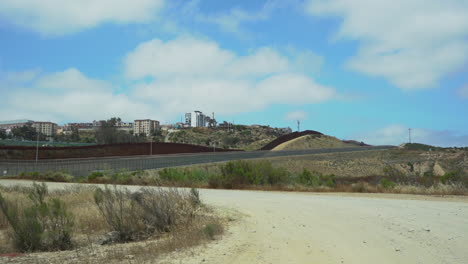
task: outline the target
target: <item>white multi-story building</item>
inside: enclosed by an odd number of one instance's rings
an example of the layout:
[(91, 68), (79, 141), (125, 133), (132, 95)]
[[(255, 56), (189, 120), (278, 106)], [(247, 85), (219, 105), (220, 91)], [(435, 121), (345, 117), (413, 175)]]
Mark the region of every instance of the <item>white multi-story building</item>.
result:
[(155, 120), (146, 119), (144, 120), (135, 120), (133, 124), (133, 131), (134, 135), (137, 135), (144, 134), (147, 136), (149, 136), (160, 127), (160, 122)]
[(201, 111), (192, 111), (194, 112), (186, 113), (185, 117), (186, 125), (190, 126), (191, 127), (206, 127), (205, 116)]
[(216, 121), (214, 118), (214, 114), (213, 112), (213, 117), (212, 119), (209, 115), (205, 115), (200, 111), (194, 111), (185, 114), (185, 126), (190, 127), (215, 127), (216, 125)]
[(31, 125), (36, 129), (36, 132), (40, 133), (48, 137), (50, 137), (56, 134), (57, 126), (57, 124), (56, 123), (48, 122), (35, 122)]

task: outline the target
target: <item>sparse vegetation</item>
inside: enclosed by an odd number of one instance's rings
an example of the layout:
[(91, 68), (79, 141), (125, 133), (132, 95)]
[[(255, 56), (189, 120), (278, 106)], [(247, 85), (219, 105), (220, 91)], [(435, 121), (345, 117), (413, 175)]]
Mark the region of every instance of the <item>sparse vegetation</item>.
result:
[[(112, 186), (101, 188), (74, 186), (64, 190), (49, 191), (45, 184), (35, 184), (31, 187), (0, 187), (0, 238), (0, 253), (42, 251), (52, 251), (68, 249), (81, 250), (88, 248), (95, 250), (96, 244), (110, 244), (122, 242), (145, 241), (145, 249), (140, 248), (140, 244), (126, 246), (125, 250), (128, 254), (137, 253), (142, 255), (138, 259), (155, 259), (161, 254), (185, 247), (193, 246), (214, 239), (223, 232), (223, 221), (210, 208), (203, 205), (198, 190), (194, 189), (188, 190), (149, 188), (134, 192), (122, 187)], [(87, 262), (91, 263), (118, 258), (113, 248), (105, 248), (99, 249), (100, 255), (93, 254), (85, 257)]]
[(45, 183), (39, 184), (34, 183), (32, 188), (28, 188), (29, 193), (30, 205), (19, 205), (13, 201), (5, 199), (0, 192), (0, 208), (6, 220), (11, 227), (13, 240), (16, 248), (22, 252), (26, 252), (42, 250), (61, 250), (73, 248), (71, 239), (74, 222), (73, 215), (68, 211), (64, 202), (58, 198), (47, 198), (48, 191)]
[(188, 128), (169, 134), (169, 142), (180, 143), (184, 143), (207, 146), (214, 146), (224, 148), (229, 148), (249, 150), (258, 150), (266, 144), (280, 136), (290, 133), (291, 131), (286, 129), (274, 128), (267, 126), (252, 126), (237, 125), (227, 128)]

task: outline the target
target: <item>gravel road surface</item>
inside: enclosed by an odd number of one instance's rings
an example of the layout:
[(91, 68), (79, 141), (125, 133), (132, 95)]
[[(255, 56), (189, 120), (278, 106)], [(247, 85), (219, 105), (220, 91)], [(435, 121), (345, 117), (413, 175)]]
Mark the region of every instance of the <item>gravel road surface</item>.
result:
[[(201, 190), (200, 192), (205, 203), (236, 212), (238, 219), (231, 224), (223, 238), (207, 246), (196, 248), (189, 254), (184, 252), (173, 254), (162, 261), (166, 263), (276, 263), (281, 264), (305, 263), (334, 264), (339, 263), (374, 264), (397, 263), (420, 264), (468, 263), (468, 197), (434, 197), (403, 195), (375, 194), (329, 194), (212, 190)], [(5, 185), (17, 184), (19, 181), (1, 180), (0, 184)], [(60, 188), (66, 184), (51, 183), (49, 188)], [(19, 182), (25, 185), (29, 182)], [(128, 187), (134, 189), (138, 187)]]

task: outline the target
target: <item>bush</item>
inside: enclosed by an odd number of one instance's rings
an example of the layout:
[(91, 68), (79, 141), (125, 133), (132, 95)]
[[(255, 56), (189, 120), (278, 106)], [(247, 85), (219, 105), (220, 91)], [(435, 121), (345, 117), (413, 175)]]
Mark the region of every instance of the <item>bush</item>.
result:
[(66, 172), (62, 171), (50, 172), (50, 171), (45, 173), (33, 172), (24, 172), (19, 175), (18, 178), (42, 181), (61, 182), (69, 182), (73, 181), (74, 177)]
[(315, 187), (324, 186), (329, 187), (331, 188), (336, 187), (336, 179), (335, 175), (331, 174), (332, 175), (322, 175), (321, 173), (317, 172), (312, 172), (304, 168), (302, 172), (295, 178), (295, 182), (299, 184), (311, 187)]
[(94, 194), (94, 200), (111, 231), (116, 231), (118, 234), (117, 242), (131, 241), (137, 239), (138, 232), (145, 227), (139, 222), (138, 213), (138, 208), (136, 203), (132, 202), (131, 193), (125, 188), (117, 188), (115, 185), (112, 189), (106, 186), (104, 189), (98, 188)]
[(46, 201), (46, 197), (48, 193), (45, 183), (39, 184), (34, 183), (30, 191), (29, 199), (33, 202), (31, 206), (23, 208), (16, 204), (3, 198), (0, 193), (0, 208), (5, 216), (13, 231), (13, 238), (17, 249), (23, 252), (27, 252), (41, 250), (63, 250), (72, 248), (72, 229), (74, 224), (73, 217), (67, 210), (65, 204), (59, 198), (54, 198)]
[(210, 178), (210, 187), (221, 187), (230, 189), (237, 188), (248, 185), (280, 185), (288, 182), (288, 174), (286, 170), (282, 168), (274, 168), (271, 163), (267, 161), (251, 162), (240, 160), (239, 161), (229, 162), (220, 166), (221, 174), (218, 179), (214, 178)]
[(223, 231), (223, 226), (217, 223), (211, 223), (206, 225), (203, 228), (203, 232), (209, 239), (214, 240), (216, 236), (222, 233)]
[(321, 175), (320, 178), (319, 176), (321, 185), (332, 188), (335, 187), (336, 187), (336, 179), (335, 175), (331, 174), (332, 175)]
[(461, 181), (460, 173), (459, 173), (456, 171), (446, 172), (443, 176), (440, 177), (440, 181), (445, 184), (452, 183), (456, 183)]
[(308, 186), (317, 187), (320, 185), (320, 180), (319, 175), (312, 174), (310, 171), (304, 168), (301, 174), (300, 173), (297, 179), (297, 182), (300, 184)]
[(103, 172), (95, 171), (96, 172), (92, 172), (87, 178), (89, 182), (94, 182), (98, 180), (96, 179), (102, 178), (104, 177), (104, 173)]
[(395, 187), (396, 186), (395, 182), (392, 181), (388, 179), (384, 178), (382, 178), (379, 183), (384, 189), (391, 189)]
[(159, 170), (159, 175), (160, 179), (166, 182), (170, 183), (174, 183), (181, 184), (186, 186), (190, 186), (201, 183), (205, 183), (209, 181), (210, 175), (206, 170), (198, 169), (191, 169), (185, 168), (187, 169), (171, 168), (166, 168), (160, 171)]
[(94, 195), (95, 201), (101, 213), (104, 217), (111, 231), (115, 231), (118, 235), (117, 242), (123, 242), (139, 240), (147, 237), (155, 233), (169, 232), (174, 226), (185, 224), (189, 224), (201, 202), (199, 196), (198, 191), (194, 190), (190, 191), (180, 191), (176, 189), (143, 189), (140, 191), (132, 194), (125, 188), (110, 188), (106, 186), (104, 189), (97, 189)]

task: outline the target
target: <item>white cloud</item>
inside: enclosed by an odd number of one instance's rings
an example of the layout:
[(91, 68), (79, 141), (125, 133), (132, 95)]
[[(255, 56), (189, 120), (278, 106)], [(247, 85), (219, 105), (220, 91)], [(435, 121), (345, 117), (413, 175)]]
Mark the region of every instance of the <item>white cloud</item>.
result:
[(435, 87), (442, 78), (459, 69), (468, 59), (468, 15), (468, 2), (463, 0), (384, 0), (380, 1), (368, 0), (308, 0), (305, 7), (309, 14), (319, 16), (336, 16), (342, 18), (342, 22), (335, 38), (357, 40), (360, 44), (358, 52), (347, 64), (351, 69), (373, 76), (383, 77), (402, 89), (422, 89)]
[(286, 113), (285, 120), (290, 121), (301, 120), (305, 120), (307, 116), (307, 113), (303, 111), (293, 111), (293, 112)]
[(50, 120), (59, 122), (68, 120), (83, 121), (119, 116), (127, 120), (138, 118), (153, 118), (157, 120), (172, 120), (185, 112), (196, 109), (226, 115), (263, 109), (274, 104), (302, 105), (327, 101), (339, 97), (333, 88), (318, 84), (310, 77), (298, 71), (294, 64), (288, 57), (269, 47), (260, 48), (241, 56), (230, 50), (221, 48), (216, 42), (190, 37), (181, 37), (171, 41), (151, 40), (140, 44), (123, 58), (123, 68), (127, 86), (123, 89), (108, 81), (90, 78), (75, 68), (67, 69), (61, 72), (45, 73), (30, 71), (19, 73), (12, 72), (4, 75), (10, 78), (5, 78), (0, 75), (0, 89), (6, 103), (0, 111), (0, 119), (24, 118)]
[(27, 83), (32, 81), (38, 77), (41, 71), (40, 69), (33, 69), (29, 70), (20, 72), (0, 72), (0, 81), (1, 79), (3, 83)]
[(14, 83), (10, 82), (6, 88), (4, 82), (0, 82), (0, 89), (5, 91), (1, 93), (6, 102), (0, 111), (0, 119), (29, 118), (27, 119), (61, 122), (65, 120), (82, 121), (91, 121), (95, 119), (103, 119), (116, 116), (131, 120), (134, 118), (151, 117), (151, 112), (149, 106), (140, 102), (136, 102), (124, 94), (118, 94), (114, 93), (112, 84), (104, 81), (92, 79), (86, 76), (76, 69), (72, 68), (61, 72), (41, 75), (30, 83), (26, 85), (20, 82)]
[(305, 104), (321, 102), (335, 98), (336, 94), (335, 90), (318, 84), (308, 76), (296, 71), (289, 59), (270, 47), (260, 48), (244, 56), (240, 56), (229, 50), (222, 49), (215, 42), (187, 37), (166, 42), (156, 39), (141, 44), (124, 58), (126, 76), (137, 81), (149, 77), (155, 79), (151, 82), (136, 84), (134, 90), (134, 96), (146, 100), (156, 102), (161, 112), (170, 112), (174, 113), (196, 109), (205, 109), (219, 113), (228, 114), (258, 110), (272, 104)]
[[(464, 147), (468, 146), (468, 134), (464, 134), (456, 131), (443, 130), (445, 131), (417, 128), (411, 128), (411, 134), (412, 142), (420, 143), (444, 147)], [(407, 143), (409, 140), (409, 132), (407, 127), (400, 125), (391, 125), (375, 131), (355, 136), (356, 140), (365, 142), (370, 144), (381, 145), (399, 145), (403, 143)]]
[(468, 99), (468, 83), (464, 85), (458, 90), (458, 94), (463, 98), (464, 98)]
[(289, 67), (289, 63), (287, 59), (279, 54), (271, 48), (261, 48), (254, 53), (247, 56), (239, 57), (231, 51), (222, 49), (214, 42), (207, 40), (202, 40), (189, 37), (183, 37), (170, 41), (166, 42), (156, 39), (140, 44), (136, 49), (128, 54), (124, 60), (126, 76), (131, 79), (139, 79), (144, 77), (165, 78), (173, 78), (179, 76), (221, 76), (230, 78), (248, 76), (256, 76), (286, 71)]
[(258, 11), (247, 11), (238, 7), (234, 7), (225, 12), (206, 14), (201, 12), (199, 6), (199, 0), (195, 0), (188, 3), (185, 10), (189, 9), (195, 20), (201, 22), (215, 24), (222, 30), (229, 33), (234, 33), (244, 37), (251, 35), (246, 30), (242, 28), (243, 24), (248, 23), (265, 21), (269, 19), (275, 10), (286, 7), (289, 4), (293, 4), (282, 0), (267, 0)]
[(93, 27), (106, 22), (117, 23), (143, 23), (151, 21), (157, 13), (164, 5), (164, 0), (91, 0), (75, 0), (71, 1), (55, 0), (2, 0), (0, 3), (0, 15), (15, 24), (23, 27), (31, 29), (45, 35), (58, 35), (76, 32), (85, 29)]

